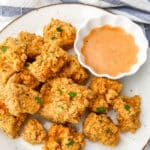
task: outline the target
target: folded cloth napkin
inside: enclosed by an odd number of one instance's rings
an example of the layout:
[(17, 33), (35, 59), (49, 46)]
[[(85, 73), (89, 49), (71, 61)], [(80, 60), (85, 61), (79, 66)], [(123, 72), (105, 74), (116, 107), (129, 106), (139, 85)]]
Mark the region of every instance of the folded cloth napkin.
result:
[[(59, 3), (82, 3), (96, 6), (102, 8), (106, 9), (106, 10), (116, 14), (120, 14), (126, 16), (136, 22), (142, 26), (145, 31), (148, 40), (150, 45), (150, 0), (0, 0), (0, 30), (10, 22), (17, 17), (26, 13), (36, 8), (47, 5)], [(149, 145), (147, 146), (146, 146), (145, 150), (150, 150), (150, 145)]]
[(140, 24), (144, 29), (150, 44), (150, 0), (0, 0), (0, 29), (1, 29), (10, 22), (18, 16), (19, 16), (32, 10), (39, 7), (51, 4), (60, 3), (83, 3), (92, 5), (103, 8), (111, 12), (116, 14), (120, 14), (126, 16), (131, 19)]

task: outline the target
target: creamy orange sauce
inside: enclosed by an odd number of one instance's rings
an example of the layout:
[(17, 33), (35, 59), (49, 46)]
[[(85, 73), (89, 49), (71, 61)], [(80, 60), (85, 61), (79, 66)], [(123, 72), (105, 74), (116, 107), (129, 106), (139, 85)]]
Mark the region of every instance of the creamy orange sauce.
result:
[(131, 34), (126, 33), (123, 28), (117, 27), (113, 27), (109, 25), (105, 25), (103, 26), (98, 28), (94, 28), (83, 40), (83, 46), (81, 50), (83, 54), (85, 59), (85, 63), (93, 68), (97, 73), (104, 74), (104, 73), (108, 74), (112, 76), (115, 76), (121, 73), (128, 72), (135, 63), (137, 63), (137, 59), (138, 47), (135, 43), (134, 38)]

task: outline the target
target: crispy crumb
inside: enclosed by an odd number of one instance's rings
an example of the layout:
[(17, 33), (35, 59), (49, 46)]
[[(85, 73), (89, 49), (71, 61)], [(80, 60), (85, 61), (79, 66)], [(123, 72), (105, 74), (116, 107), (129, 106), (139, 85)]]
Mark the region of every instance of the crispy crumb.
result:
[(43, 101), (43, 104), (39, 112), (40, 115), (45, 118), (51, 121), (58, 123), (67, 123), (65, 122), (74, 123), (78, 123), (80, 120), (82, 115), (88, 106), (89, 105), (89, 101), (93, 98), (93, 93), (91, 90), (87, 89), (87, 87), (79, 85), (75, 83), (70, 79), (64, 78), (56, 78), (51, 80), (50, 80), (45, 84), (43, 86), (41, 90), (42, 97)]
[(74, 27), (69, 23), (61, 21), (62, 20), (52, 18), (49, 24), (44, 27), (43, 32), (44, 41), (53, 44), (53, 43), (61, 47), (66, 50), (67, 50), (73, 47), (74, 42), (76, 35), (76, 31), (75, 27)]
[(111, 119), (104, 114), (98, 115), (94, 113), (90, 113), (85, 120), (83, 126), (83, 132), (86, 137), (90, 139), (90, 140), (95, 142), (98, 141), (103, 144), (106, 145), (110, 146), (114, 146), (118, 144), (119, 140), (120, 133), (119, 129), (111, 120)]
[(109, 103), (107, 104), (111, 104), (113, 99), (115, 99), (119, 94), (122, 88), (122, 84), (118, 81), (109, 79), (107, 78), (97, 77), (93, 77), (89, 87), (91, 89), (98, 94), (103, 95), (106, 97), (106, 101)]
[(9, 111), (6, 106), (2, 100), (0, 100), (0, 130), (4, 131), (9, 137), (14, 138), (18, 137), (19, 135), (19, 131), (27, 116), (26, 114), (22, 114), (19, 116), (17, 116), (17, 117), (10, 114)]
[(74, 128), (70, 127), (68, 127), (61, 125), (52, 125), (49, 130), (48, 135), (48, 137), (45, 144), (43, 148), (43, 150), (82, 150), (85, 145), (84, 136), (83, 134), (79, 133), (76, 132)]
[(23, 132), (22, 131), (22, 136), (25, 141), (30, 143), (33, 144), (40, 144), (44, 142), (46, 137), (46, 131), (41, 123), (36, 119), (30, 119), (25, 126)]
[(35, 61), (31, 64), (30, 64), (28, 68), (31, 73), (41, 82), (44, 82), (50, 78), (54, 77), (56, 76), (56, 72), (57, 74), (67, 62), (68, 60), (68, 56), (67, 52), (66, 52), (62, 49), (55, 45), (44, 44), (46, 45), (43, 47), (43, 51), (42, 51), (41, 55), (37, 56)]
[(136, 95), (137, 96), (130, 97), (130, 98), (126, 96), (121, 96), (117, 98), (114, 100), (113, 109), (115, 109), (117, 112), (117, 119), (119, 123), (119, 128), (120, 126), (121, 131), (129, 131), (133, 133), (140, 127), (140, 122), (139, 117), (141, 109), (140, 108), (140, 97)]
[(87, 70), (81, 66), (78, 60), (77, 55), (71, 55), (70, 57), (69, 55), (69, 60), (68, 64), (64, 66), (60, 73), (58, 73), (59, 78), (60, 77), (64, 77), (71, 78), (73, 81), (74, 79), (74, 82), (81, 84), (85, 84), (88, 78), (89, 78), (89, 74)]

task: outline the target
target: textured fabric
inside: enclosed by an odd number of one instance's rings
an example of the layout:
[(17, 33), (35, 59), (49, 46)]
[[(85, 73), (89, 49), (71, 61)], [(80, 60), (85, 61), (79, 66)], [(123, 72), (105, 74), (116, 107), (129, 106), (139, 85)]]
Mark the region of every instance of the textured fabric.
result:
[[(88, 4), (100, 7), (101, 8), (103, 8), (111, 12), (116, 14), (120, 14), (126, 16), (134, 21), (138, 22), (145, 30), (145, 32), (150, 44), (150, 0), (0, 0), (0, 30), (6, 25), (10, 22), (17, 17), (34, 9), (39, 7), (51, 4), (62, 3), (81, 3)], [(150, 145), (146, 146), (145, 150), (150, 150)]]
[(143, 24), (142, 27), (145, 27), (146, 35), (150, 44), (150, 0), (0, 0), (0, 29), (1, 29), (11, 21), (17, 17), (34, 9), (39, 7), (51, 4), (60, 3), (81, 3), (88, 4), (104, 8), (109, 11), (116, 14), (120, 14), (126, 16), (134, 21), (138, 22)]

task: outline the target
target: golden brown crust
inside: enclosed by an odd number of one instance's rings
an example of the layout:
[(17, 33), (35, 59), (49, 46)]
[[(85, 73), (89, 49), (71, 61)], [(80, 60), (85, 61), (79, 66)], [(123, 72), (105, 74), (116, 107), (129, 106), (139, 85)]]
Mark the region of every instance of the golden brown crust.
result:
[(27, 58), (26, 53), (26, 48), (24, 44), (20, 42), (16, 39), (11, 37), (7, 37), (1, 44), (0, 42), (0, 82), (5, 85), (10, 76), (17, 71), (18, 71), (22, 70), (25, 62)]
[(44, 44), (46, 45), (43, 48), (41, 55), (37, 56), (35, 61), (28, 67), (29, 71), (41, 82), (44, 82), (50, 78), (51, 78), (57, 75), (55, 74), (60, 71), (62, 67), (66, 64), (68, 60), (68, 56), (67, 52), (66, 52), (62, 49), (55, 45)]
[(119, 94), (122, 88), (122, 84), (118, 81), (109, 79), (107, 78), (97, 77), (93, 77), (89, 87), (91, 89), (99, 95), (104, 95), (106, 99), (106, 100), (110, 105), (112, 101), (112, 100), (116, 98)]
[(0, 100), (0, 129), (6, 133), (9, 137), (14, 138), (18, 137), (19, 133), (18, 133), (21, 127), (21, 126), (25, 120), (27, 115), (25, 114), (21, 114), (21, 115), (17, 117), (10, 114), (8, 109), (6, 107), (2, 100)]
[(18, 36), (18, 40), (25, 44), (26, 45), (27, 55), (29, 59), (33, 59), (34, 58), (41, 53), (42, 47), (44, 43), (44, 41), (43, 37), (37, 35), (33, 33), (25, 32), (23, 32), (23, 31), (19, 33)]
[(27, 58), (26, 51), (26, 46), (21, 42), (14, 38), (10, 37), (6, 38), (1, 44), (0, 42), (0, 50), (1, 48), (0, 55), (1, 59), (0, 62), (1, 60), (4, 64), (8, 64), (7, 65), (12, 67), (14, 69), (12, 70), (18, 71), (22, 70), (22, 69)]
[(107, 113), (109, 109), (109, 106), (106, 100), (105, 101), (105, 97), (102, 95), (99, 96), (94, 98), (89, 101), (89, 109), (94, 112), (99, 113)]
[(106, 114), (97, 115), (94, 113), (90, 113), (85, 120), (83, 126), (83, 132), (87, 138), (88, 137), (91, 141), (98, 141), (103, 144), (106, 145), (110, 146), (114, 146), (118, 144), (119, 140), (119, 134), (120, 136), (119, 128), (112, 122), (110, 118), (105, 115)]
[(30, 88), (34, 89), (41, 83), (26, 69), (23, 70), (23, 71), (13, 74), (9, 79), (7, 83), (10, 84), (8, 83), (13, 83), (22, 84)]
[(0, 61), (0, 83), (4, 85), (6, 85), (7, 82), (10, 77), (16, 72), (12, 67), (1, 60)]
[(36, 91), (32, 90), (34, 89), (29, 88), (24, 85), (13, 83), (9, 83), (11, 84), (7, 84), (3, 91), (3, 95), (4, 102), (9, 110), (9, 112), (13, 115), (17, 116), (21, 114), (22, 113), (27, 113), (32, 114), (36, 113), (39, 109), (41, 105), (42, 101), (40, 94)]
[(121, 131), (129, 131), (133, 133), (140, 127), (140, 122), (139, 117), (141, 109), (140, 108), (140, 97), (136, 95), (137, 96), (134, 96), (130, 98), (126, 96), (121, 96), (114, 100), (113, 109), (117, 110), (117, 119), (119, 123), (119, 128), (120, 126)]
[(28, 121), (23, 130), (22, 135), (23, 139), (27, 142), (33, 144), (40, 144), (44, 142), (46, 137), (46, 132), (42, 124), (36, 119), (32, 119), (28, 120)]
[(63, 77), (72, 78), (70, 79), (74, 80), (74, 82), (81, 84), (85, 84), (88, 78), (89, 78), (89, 74), (87, 70), (81, 66), (78, 60), (77, 55), (73, 55), (69, 56), (69, 61), (67, 65), (66, 64), (58, 75), (59, 77)]
[(43, 148), (43, 150), (82, 150), (85, 145), (84, 136), (83, 134), (79, 133), (76, 132), (74, 128), (70, 127), (66, 127), (61, 125), (52, 125), (49, 130), (48, 135), (48, 137), (45, 144)]
[(84, 86), (79, 85), (74, 83), (71, 79), (63, 78), (56, 78), (52, 80), (49, 80), (47, 83), (43, 85), (41, 92), (43, 101), (43, 104), (39, 112), (41, 116), (51, 121), (59, 123), (67, 123), (65, 122), (74, 123), (78, 123), (80, 120), (83, 113), (88, 106), (89, 102), (90, 99), (93, 98), (93, 94), (91, 90), (88, 89)]
[(62, 20), (54, 19), (52, 18), (49, 24), (44, 27), (43, 32), (44, 41), (47, 42), (54, 43), (59, 46), (65, 49), (66, 50), (67, 50), (73, 47), (73, 45), (76, 35), (76, 31), (75, 27), (74, 27), (70, 24), (66, 22), (60, 21)]

